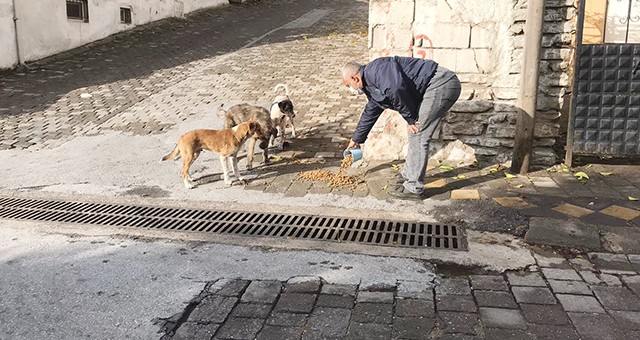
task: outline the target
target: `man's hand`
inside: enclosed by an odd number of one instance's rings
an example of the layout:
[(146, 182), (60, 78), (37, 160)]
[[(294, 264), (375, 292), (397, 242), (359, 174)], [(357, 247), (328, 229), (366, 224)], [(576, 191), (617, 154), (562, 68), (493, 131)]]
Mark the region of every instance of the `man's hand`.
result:
[(355, 142), (356, 141), (351, 140), (350, 141), (346, 149), (344, 150), (348, 150), (354, 148), (360, 148), (360, 144)]
[(408, 132), (412, 134), (414, 134), (418, 132), (419, 131), (418, 127), (420, 124), (420, 122), (416, 121), (414, 124), (410, 125), (408, 125)]

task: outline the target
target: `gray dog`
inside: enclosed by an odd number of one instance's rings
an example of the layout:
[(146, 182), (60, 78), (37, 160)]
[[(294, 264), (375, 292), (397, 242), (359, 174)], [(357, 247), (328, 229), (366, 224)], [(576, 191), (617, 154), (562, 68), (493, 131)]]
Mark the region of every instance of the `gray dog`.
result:
[(268, 149), (270, 139), (277, 134), (277, 130), (273, 126), (269, 111), (263, 107), (246, 104), (237, 104), (225, 111), (221, 105), (218, 112), (218, 116), (224, 120), (224, 128), (231, 128), (251, 119), (259, 124), (260, 128), (249, 140), (247, 151), (247, 169), (251, 170), (252, 166), (256, 141), (260, 140), (259, 146), (263, 151), (263, 164), (269, 164)]

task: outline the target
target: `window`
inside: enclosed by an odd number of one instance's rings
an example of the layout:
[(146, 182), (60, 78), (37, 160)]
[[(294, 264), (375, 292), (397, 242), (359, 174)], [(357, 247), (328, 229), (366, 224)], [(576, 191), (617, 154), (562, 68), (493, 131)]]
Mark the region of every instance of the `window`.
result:
[(590, 44), (615, 43), (640, 43), (640, 0), (585, 0), (585, 13), (583, 33), (583, 43)]
[(131, 9), (129, 8), (120, 8), (120, 19), (121, 23), (127, 24), (131, 24)]
[(88, 0), (66, 0), (66, 4), (67, 14), (68, 19), (75, 19), (82, 20), (85, 22), (89, 22), (88, 7)]

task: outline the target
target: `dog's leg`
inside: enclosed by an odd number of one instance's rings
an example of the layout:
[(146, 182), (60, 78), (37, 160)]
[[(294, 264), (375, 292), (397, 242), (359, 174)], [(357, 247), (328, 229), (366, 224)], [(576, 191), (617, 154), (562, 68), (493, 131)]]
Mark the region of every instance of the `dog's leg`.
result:
[(249, 139), (247, 150), (247, 164), (246, 169), (248, 170), (252, 170), (252, 166), (254, 155), (254, 151), (256, 142), (256, 138), (252, 137)]
[(267, 145), (263, 150), (263, 163), (266, 165), (270, 164), (270, 161), (268, 155), (268, 140), (267, 143), (263, 143)]
[(224, 181), (227, 186), (231, 186), (232, 185), (232, 181), (231, 181), (229, 176), (228, 161), (228, 157), (227, 157), (220, 155), (219, 157), (222, 167), (224, 179)]
[(284, 130), (285, 123), (284, 119), (281, 119), (279, 124), (276, 128), (278, 132), (277, 131), (277, 135), (276, 140), (278, 141), (277, 148), (281, 152), (284, 148), (285, 134), (285, 128)]
[(229, 157), (231, 160), (234, 174), (238, 180), (238, 181), (243, 182), (244, 182), (244, 178), (241, 176), (240, 176), (237, 159), (237, 154), (235, 154)]
[(294, 121), (293, 119), (289, 119), (290, 124), (292, 129), (292, 137), (295, 138), (297, 137), (295, 128)]
[(182, 155), (183, 160), (183, 164), (181, 176), (184, 184), (187, 189), (191, 189), (195, 187), (196, 186), (189, 174), (189, 169), (192, 164), (195, 160), (194, 154), (188, 153), (186, 153)]

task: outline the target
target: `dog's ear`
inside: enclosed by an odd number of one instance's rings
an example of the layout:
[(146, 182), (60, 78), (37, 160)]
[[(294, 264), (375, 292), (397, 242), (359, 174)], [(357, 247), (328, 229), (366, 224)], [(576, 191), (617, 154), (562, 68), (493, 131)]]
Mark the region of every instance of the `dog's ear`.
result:
[(260, 125), (259, 123), (254, 121), (250, 121), (249, 124), (249, 128), (252, 133), (254, 133), (260, 131)]
[(224, 109), (220, 108), (217, 113), (217, 115), (221, 118), (225, 118), (227, 114), (227, 113)]

